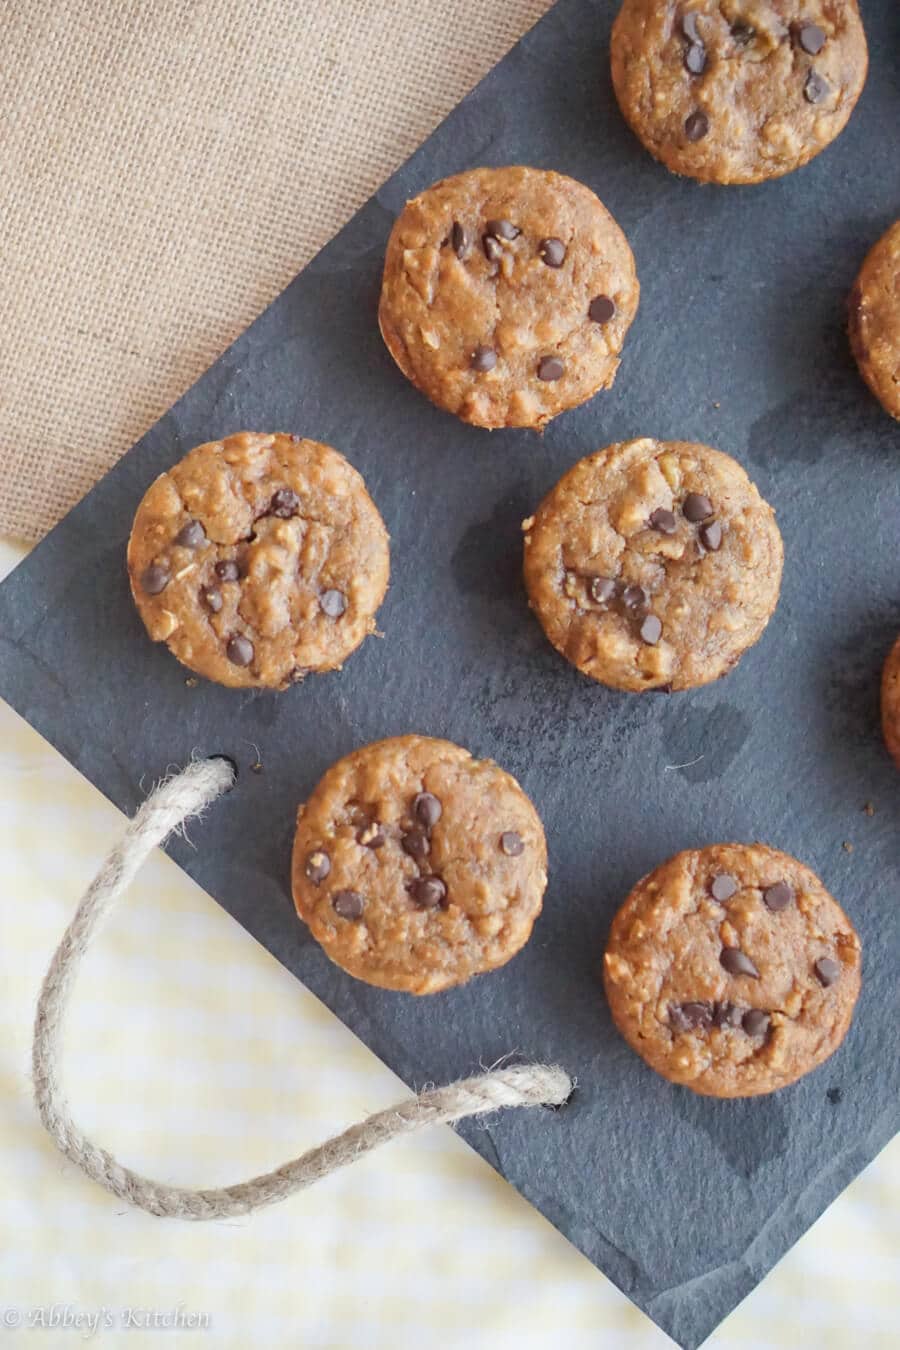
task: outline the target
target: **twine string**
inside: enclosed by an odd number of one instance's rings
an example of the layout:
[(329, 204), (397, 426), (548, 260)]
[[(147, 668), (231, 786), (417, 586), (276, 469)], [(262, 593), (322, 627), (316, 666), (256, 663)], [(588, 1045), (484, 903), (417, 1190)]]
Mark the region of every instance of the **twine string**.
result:
[(230, 1186), (206, 1189), (179, 1187), (152, 1180), (127, 1167), (85, 1135), (74, 1120), (61, 1082), (60, 1059), (64, 1020), (77, 972), (87, 949), (153, 849), (233, 786), (236, 771), (228, 759), (217, 758), (193, 762), (176, 776), (161, 784), (144, 802), (85, 893), (50, 963), (37, 1003), (32, 1060), (34, 1095), (41, 1121), (60, 1151), (89, 1177), (119, 1198), (156, 1216), (204, 1220), (241, 1215), (280, 1201), (396, 1138), (434, 1124), (447, 1123), (501, 1109), (523, 1106), (560, 1106), (569, 1098), (573, 1084), (560, 1067), (538, 1064), (510, 1065), (424, 1092), (373, 1115), (274, 1170)]

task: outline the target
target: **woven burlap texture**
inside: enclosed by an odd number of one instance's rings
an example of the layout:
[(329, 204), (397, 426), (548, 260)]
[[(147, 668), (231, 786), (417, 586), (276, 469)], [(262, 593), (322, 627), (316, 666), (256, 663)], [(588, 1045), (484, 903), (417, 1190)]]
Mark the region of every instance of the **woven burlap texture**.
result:
[(34, 540), (44, 533), (181, 394), (548, 7), (547, 0), (254, 0), (31, 0), (4, 6), (2, 80), (0, 84), (0, 457), (0, 534)]

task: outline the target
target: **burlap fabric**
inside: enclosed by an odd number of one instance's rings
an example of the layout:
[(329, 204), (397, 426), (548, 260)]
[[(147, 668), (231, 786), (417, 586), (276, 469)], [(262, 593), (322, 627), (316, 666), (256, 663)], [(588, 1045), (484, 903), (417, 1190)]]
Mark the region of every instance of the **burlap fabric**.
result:
[(550, 4), (542, 0), (184, 0), (6, 0), (4, 13), (0, 120), (0, 533), (33, 540), (46, 531), (198, 376)]

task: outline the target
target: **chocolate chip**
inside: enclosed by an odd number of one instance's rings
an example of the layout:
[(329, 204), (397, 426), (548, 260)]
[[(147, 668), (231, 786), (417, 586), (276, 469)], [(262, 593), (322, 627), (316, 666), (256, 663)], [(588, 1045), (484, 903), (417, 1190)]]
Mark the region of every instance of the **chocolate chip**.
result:
[(201, 600), (208, 609), (213, 613), (218, 613), (222, 610), (223, 604), (223, 598), (220, 591), (215, 587), (201, 588), (200, 594)]
[(744, 975), (759, 979), (759, 972), (751, 959), (742, 951), (738, 948), (730, 947), (723, 947), (720, 956), (720, 963), (727, 972), (732, 975)]
[(323, 612), (330, 618), (338, 618), (345, 613), (347, 606), (347, 598), (341, 590), (331, 588), (321, 594), (319, 603)]
[(433, 794), (429, 792), (423, 792), (416, 795), (412, 803), (412, 812), (415, 817), (427, 830), (431, 830), (442, 816), (442, 805), (439, 799)]
[(171, 579), (171, 575), (167, 567), (158, 564), (154, 564), (145, 569), (141, 577), (141, 587), (147, 594), (156, 595), (162, 592), (166, 587)]
[(543, 381), (551, 382), (559, 379), (563, 376), (565, 369), (563, 361), (557, 357), (551, 356), (545, 356), (540, 360), (537, 370), (537, 377)]
[(649, 518), (649, 524), (654, 530), (667, 535), (672, 535), (675, 533), (677, 526), (675, 515), (670, 511), (663, 508), (657, 508), (651, 514)]
[(703, 42), (697, 26), (698, 15), (696, 11), (687, 11), (681, 16), (680, 23), (682, 34), (692, 43), (696, 43)]
[(405, 852), (418, 861), (428, 856), (430, 849), (430, 841), (425, 831), (420, 829), (414, 829), (409, 831), (401, 837), (401, 845)]
[(707, 496), (695, 493), (689, 493), (686, 497), (682, 506), (683, 515), (692, 523), (697, 523), (706, 519), (713, 514), (713, 504)]
[(386, 837), (380, 823), (376, 821), (371, 821), (360, 830), (357, 835), (357, 842), (362, 845), (376, 850), (384, 846), (386, 842)]
[(318, 885), (327, 878), (331, 871), (331, 861), (329, 855), (322, 850), (315, 850), (307, 856), (304, 869), (306, 877), (315, 884)]
[(492, 262), (498, 262), (502, 256), (502, 247), (496, 238), (491, 235), (485, 234), (482, 240), (482, 244), (483, 250), (487, 259)]
[(830, 958), (823, 957), (816, 960), (814, 967), (815, 974), (824, 987), (828, 987), (837, 981), (841, 972), (841, 968), (838, 962)]
[(554, 237), (549, 237), (541, 241), (539, 245), (539, 254), (546, 265), (552, 268), (559, 268), (563, 265), (566, 255), (566, 247), (561, 239)]
[(185, 524), (175, 537), (174, 543), (179, 546), (193, 549), (198, 547), (206, 541), (205, 531), (201, 523), (195, 519)]
[(760, 1009), (750, 1009), (743, 1016), (741, 1024), (744, 1030), (749, 1036), (756, 1037), (764, 1036), (768, 1030), (770, 1022), (770, 1015)]
[(287, 487), (277, 490), (272, 497), (269, 510), (271, 515), (284, 519), (290, 518), (296, 514), (300, 505), (300, 499), (297, 493)]
[(601, 295), (591, 300), (588, 310), (589, 319), (600, 324), (610, 321), (616, 313), (616, 307), (614, 302), (609, 296)]
[(426, 909), (432, 909), (442, 905), (446, 898), (447, 890), (443, 881), (438, 877), (434, 875), (415, 879), (409, 886), (409, 891), (417, 905)]
[(333, 909), (338, 916), (347, 920), (356, 920), (362, 916), (365, 906), (364, 897), (359, 893), (349, 889), (336, 892), (332, 897), (331, 901)]
[(497, 354), (492, 348), (485, 346), (478, 346), (474, 351), (470, 359), (470, 368), (479, 372), (486, 372), (491, 370), (497, 365)]
[(681, 1012), (690, 1026), (698, 1027), (711, 1025), (712, 1019), (712, 1009), (709, 1003), (699, 1002), (687, 1002), (681, 1005)]
[(685, 68), (691, 75), (700, 75), (707, 65), (707, 50), (702, 42), (693, 42), (685, 52), (683, 60)]
[(452, 248), (457, 257), (461, 260), (466, 250), (468, 242), (465, 231), (458, 221), (454, 221), (451, 231), (450, 240)]
[(223, 581), (233, 582), (239, 580), (240, 576), (240, 570), (236, 561), (232, 560), (227, 560), (216, 563), (214, 570), (218, 578)]
[(706, 113), (701, 110), (694, 110), (685, 121), (685, 134), (688, 141), (694, 143), (699, 141), (707, 135), (709, 130), (709, 119)]
[(742, 1016), (739, 1008), (731, 1002), (725, 1001), (717, 1001), (713, 1006), (713, 1025), (718, 1028), (730, 1027), (735, 1028), (741, 1024)]
[(709, 889), (713, 898), (721, 904), (727, 901), (739, 890), (739, 883), (731, 874), (721, 873), (712, 878)]
[(794, 899), (794, 891), (785, 881), (780, 881), (768, 887), (763, 892), (763, 900), (770, 911), (777, 912), (783, 910), (791, 904)]
[(622, 600), (626, 608), (633, 611), (648, 609), (650, 601), (648, 593), (643, 586), (633, 583), (625, 587), (622, 593)]
[(826, 41), (826, 35), (822, 28), (813, 23), (799, 23), (792, 26), (792, 34), (795, 40), (802, 50), (808, 54), (815, 55), (821, 51)]
[(590, 597), (598, 604), (608, 605), (615, 596), (618, 588), (616, 581), (611, 578), (598, 576), (591, 579), (588, 588)]
[(755, 31), (752, 26), (744, 22), (740, 21), (731, 26), (731, 36), (738, 47), (745, 47), (751, 42), (755, 35)]
[(710, 551), (718, 551), (722, 544), (723, 532), (721, 524), (716, 519), (701, 525), (699, 532), (699, 539), (704, 548)]
[(660, 638), (662, 631), (662, 624), (660, 620), (656, 615), (650, 614), (645, 617), (641, 625), (639, 632), (640, 637), (643, 642), (648, 645), (656, 645)]
[(700, 1027), (706, 1028), (712, 1023), (712, 1009), (710, 1004), (701, 1002), (688, 1002), (683, 1004), (670, 1006), (669, 1017), (670, 1024), (675, 1032), (682, 1032)]
[(811, 104), (815, 105), (825, 100), (831, 91), (828, 82), (816, 71), (811, 69), (807, 76), (803, 91), (805, 99)]
[(510, 241), (518, 237), (521, 232), (513, 223), (506, 219), (493, 219), (487, 221), (486, 226), (487, 235), (499, 239)]
[(520, 834), (514, 831), (508, 831), (501, 834), (500, 839), (500, 848), (505, 855), (512, 857), (516, 857), (522, 855), (524, 848), (524, 844)]
[(250, 665), (254, 657), (254, 648), (250, 640), (242, 635), (234, 635), (229, 640), (226, 647), (226, 654), (229, 660), (234, 664), (241, 667), (246, 667)]

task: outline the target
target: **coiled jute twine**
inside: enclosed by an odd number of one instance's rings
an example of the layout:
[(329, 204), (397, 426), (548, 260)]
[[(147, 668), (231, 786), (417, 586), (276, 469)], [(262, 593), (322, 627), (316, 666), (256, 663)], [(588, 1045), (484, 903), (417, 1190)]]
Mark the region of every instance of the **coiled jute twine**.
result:
[(290, 1196), (395, 1138), (434, 1124), (452, 1122), (509, 1107), (561, 1105), (570, 1097), (574, 1084), (563, 1068), (538, 1064), (510, 1065), (422, 1093), (389, 1109), (377, 1113), (274, 1170), (228, 1187), (203, 1189), (177, 1187), (146, 1178), (121, 1164), (114, 1156), (85, 1136), (73, 1119), (60, 1081), (59, 1062), (64, 1018), (79, 965), (103, 921), (121, 899), (152, 849), (234, 786), (235, 768), (225, 757), (194, 761), (181, 772), (156, 788), (137, 812), (86, 892), (53, 957), (39, 995), (35, 1021), (32, 1064), (35, 1101), (43, 1124), (61, 1152), (89, 1177), (116, 1196), (156, 1216), (200, 1220), (218, 1219), (247, 1213)]

